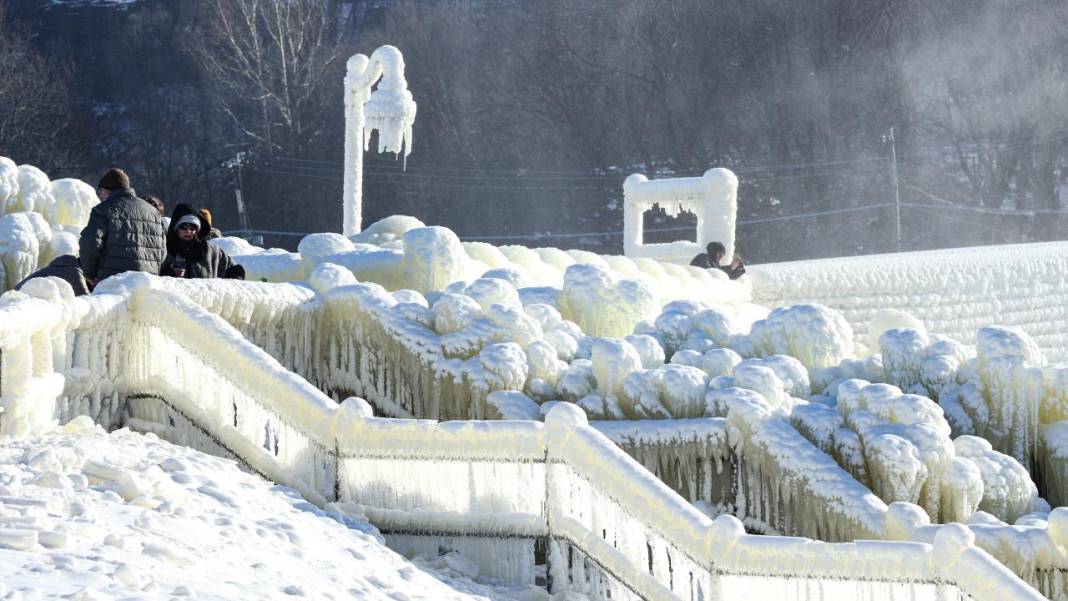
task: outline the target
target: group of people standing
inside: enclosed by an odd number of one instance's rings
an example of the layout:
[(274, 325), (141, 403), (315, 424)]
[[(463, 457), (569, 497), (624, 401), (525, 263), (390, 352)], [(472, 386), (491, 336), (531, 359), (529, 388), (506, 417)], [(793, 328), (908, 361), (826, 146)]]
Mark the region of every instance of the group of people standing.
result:
[(185, 204), (176, 204), (166, 229), (163, 222), (164, 204), (157, 196), (138, 197), (122, 169), (111, 169), (100, 180), (96, 191), (102, 202), (94, 207), (79, 240), (79, 257), (64, 255), (56, 258), (46, 267), (34, 273), (18, 284), (17, 289), (30, 279), (37, 277), (57, 276), (69, 281), (76, 295), (88, 293), (100, 281), (110, 276), (130, 271), (139, 271), (179, 278), (223, 278), (244, 279), (244, 269), (232, 261), (223, 250), (208, 242), (210, 238), (222, 235), (212, 227), (210, 212)]

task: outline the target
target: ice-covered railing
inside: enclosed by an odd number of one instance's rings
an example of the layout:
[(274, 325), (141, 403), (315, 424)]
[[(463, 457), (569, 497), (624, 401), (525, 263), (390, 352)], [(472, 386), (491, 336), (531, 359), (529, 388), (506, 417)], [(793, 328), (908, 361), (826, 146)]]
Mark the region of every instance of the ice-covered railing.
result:
[(57, 256), (67, 254), (78, 255), (77, 236), (87, 222), (91, 208), (99, 202), (91, 186), (77, 179), (61, 179), (52, 181), (40, 170), (30, 165), (18, 165), (9, 158), (0, 156), (0, 291), (11, 289), (25, 277)]
[[(955, 453), (941, 414), (927, 426), (915, 421), (892, 426), (895, 420), (864, 405), (844, 429), (844, 413), (798, 399), (812, 394), (807, 367), (791, 357), (777, 355), (742, 361), (734, 351), (712, 348), (701, 354), (696, 350), (730, 342), (747, 354), (785, 351), (803, 357), (812, 367), (840, 362), (829, 372), (842, 372), (841, 351), (851, 343), (847, 325), (837, 324), (833, 314), (811, 306), (777, 312), (745, 335), (731, 332), (727, 314), (692, 303), (672, 303), (647, 331), (674, 353), (674, 364), (642, 369), (650, 360), (639, 352), (628, 368), (627, 344), (595, 339), (590, 360), (579, 360), (551, 377), (563, 399), (578, 402), (589, 414), (604, 418), (630, 417), (691, 418), (718, 414), (713, 406), (735, 400), (734, 386), (754, 390), (777, 407), (787, 401), (794, 406), (793, 422), (817, 446), (850, 472), (832, 471), (835, 486), (806, 484), (804, 464), (785, 465), (773, 456), (793, 444), (792, 455), (835, 464), (814, 449), (794, 434), (750, 446), (741, 438), (712, 452), (690, 443), (676, 420), (644, 429), (657, 450), (642, 460), (686, 497), (745, 517), (752, 527), (837, 541), (876, 536), (881, 522), (866, 493), (849, 475), (877, 491), (885, 501), (903, 500), (921, 503), (937, 519), (966, 519), (979, 505), (1007, 521), (1030, 511), (1029, 496), (995, 488), (991, 479), (985, 492), (972, 490), (981, 482), (964, 450)], [(414, 292), (387, 294), (372, 285), (336, 287), (319, 300), (303, 287), (238, 283), (192, 283), (163, 280), (159, 283), (180, 291), (221, 314), (279, 359), (338, 398), (359, 393), (396, 416), (418, 417), (539, 418), (539, 408), (524, 394), (492, 392), (501, 389), (530, 389), (528, 377), (546, 367), (511, 359), (522, 347), (492, 344), (469, 360), (442, 357), (441, 341), (427, 326), (435, 317), (422, 304), (397, 302), (421, 298)], [(703, 471), (670, 469), (672, 456), (691, 464), (741, 460), (746, 469), (728, 469), (720, 480), (733, 483), (734, 498), (726, 497), (724, 486), (709, 487)], [(824, 519), (810, 521), (776, 493), (785, 481), (798, 482), (792, 498), (820, 508)], [(931, 402), (897, 393), (881, 402), (879, 408)], [(968, 453), (984, 465), (999, 454), (975, 449)], [(883, 370), (858, 366), (860, 374), (878, 378)], [(775, 432), (777, 428), (750, 426), (742, 431)], [(755, 502), (770, 490), (772, 503)], [(855, 493), (843, 502), (841, 491), (853, 488)]]
[(127, 332), (126, 305), (123, 298), (113, 295), (74, 298), (69, 285), (51, 279), (37, 279), (28, 283), (21, 292), (10, 291), (0, 298), (0, 434), (17, 435), (34, 429), (55, 419), (64, 421), (76, 415), (88, 415), (106, 426), (115, 426), (121, 418), (124, 343)]
[(905, 310), (921, 320), (931, 332), (938, 332), (971, 345), (979, 328), (993, 324), (1019, 327), (1033, 337), (1050, 361), (1068, 360), (1068, 277), (1068, 242), (1045, 243), (953, 249), (755, 265), (747, 268), (753, 283), (753, 302), (770, 307), (788, 306), (797, 303), (819, 303), (842, 312), (853, 328), (858, 341), (873, 349), (878, 345), (868, 334), (869, 323), (887, 309)]
[[(503, 579), (531, 579), (532, 539), (548, 539), (549, 571), (554, 590), (578, 590), (596, 597), (687, 598), (719, 592), (727, 598), (756, 587), (769, 593), (791, 589), (799, 582), (827, 586), (854, 596), (892, 589), (921, 598), (958, 586), (976, 599), (1035, 598), (1035, 593), (956, 533), (935, 535), (939, 558), (960, 559), (944, 564), (932, 561), (932, 547), (917, 544), (891, 545), (874, 543), (828, 544), (745, 535), (735, 518), (721, 518), (714, 524), (585, 423), (585, 414), (568, 404), (551, 411), (544, 427), (536, 422), (437, 422), (373, 418), (363, 401), (350, 400), (341, 408), (245, 339), (221, 319), (182, 298), (151, 287), (158, 279), (136, 275), (117, 279), (104, 288), (128, 307), (113, 316), (131, 321), (125, 341), (106, 350), (123, 376), (115, 384), (128, 398), (129, 425), (154, 431), (217, 453), (233, 455), (267, 476), (295, 487), (315, 501), (336, 501), (343, 510), (363, 512), (381, 525), (393, 545), (411, 550), (429, 550), (427, 538), (444, 539), (478, 556), (489, 571)], [(545, 481), (544, 503), (530, 487)], [(35, 303), (10, 293), (7, 302)], [(784, 563), (783, 554), (799, 559)], [(881, 565), (893, 558), (894, 569)]]

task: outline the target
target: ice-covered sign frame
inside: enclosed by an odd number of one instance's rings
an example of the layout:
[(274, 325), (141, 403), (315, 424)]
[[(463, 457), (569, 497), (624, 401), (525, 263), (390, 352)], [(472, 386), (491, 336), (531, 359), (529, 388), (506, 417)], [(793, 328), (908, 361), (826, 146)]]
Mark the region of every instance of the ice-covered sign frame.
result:
[[(674, 262), (687, 263), (696, 255), (705, 251), (707, 243), (717, 241), (724, 245), (727, 257), (732, 257), (734, 250), (738, 180), (734, 173), (724, 168), (714, 168), (697, 177), (650, 180), (642, 174), (632, 174), (624, 181), (624, 255), (630, 257), (645, 257)], [(693, 212), (697, 217), (696, 242), (682, 240), (668, 243), (648, 244), (643, 243), (643, 214), (657, 204), (673, 217), (683, 211)]]

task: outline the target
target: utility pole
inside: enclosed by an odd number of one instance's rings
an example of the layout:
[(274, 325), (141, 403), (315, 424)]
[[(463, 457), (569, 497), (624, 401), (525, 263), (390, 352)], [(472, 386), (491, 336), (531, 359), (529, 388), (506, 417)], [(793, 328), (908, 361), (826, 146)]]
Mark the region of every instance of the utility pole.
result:
[(224, 164), (234, 172), (235, 198), (240, 227), (245, 234), (244, 238), (249, 238), (251, 235), (247, 212), (243, 198), (242, 167), (247, 159), (247, 153), (238, 151), (233, 159)]
[(902, 252), (901, 208), (900, 200), (899, 187), (898, 168), (896, 156), (896, 143), (893, 126), (889, 131), (889, 139), (891, 146), (891, 156), (892, 160), (891, 167), (891, 174), (894, 191), (895, 203), (896, 246), (898, 253)]

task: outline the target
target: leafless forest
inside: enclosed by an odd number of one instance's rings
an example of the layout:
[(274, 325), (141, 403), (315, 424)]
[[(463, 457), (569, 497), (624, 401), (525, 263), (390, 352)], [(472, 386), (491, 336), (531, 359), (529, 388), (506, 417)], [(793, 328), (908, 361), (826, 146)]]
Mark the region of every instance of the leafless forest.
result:
[[(132, 0), (0, 0), (0, 154), (40, 166), (53, 176), (95, 179), (112, 164), (129, 170), (139, 191), (156, 193), (168, 203), (193, 202), (212, 208), (223, 230), (237, 228), (233, 192), (238, 180), (235, 157), (244, 152), (240, 175), (253, 229), (269, 231), (267, 244), (294, 247), (300, 232), (340, 230), (343, 136), (342, 81), (346, 57), (390, 43), (404, 51), (409, 85), (420, 107), (406, 170), (392, 155), (367, 157), (364, 223), (398, 212), (450, 227), (466, 239), (621, 251), (622, 179), (629, 173), (689, 175), (722, 165), (740, 175), (740, 252), (752, 261), (896, 251), (895, 203), (900, 201), (904, 250), (1068, 238), (1068, 4), (1061, 0), (464, 0)], [(646, 226), (663, 240), (692, 236), (692, 221), (649, 213)]]

